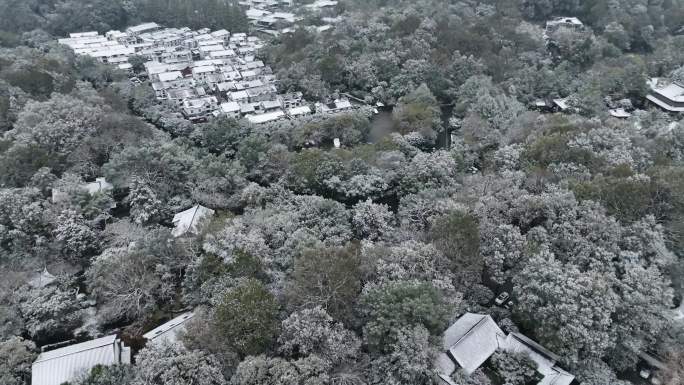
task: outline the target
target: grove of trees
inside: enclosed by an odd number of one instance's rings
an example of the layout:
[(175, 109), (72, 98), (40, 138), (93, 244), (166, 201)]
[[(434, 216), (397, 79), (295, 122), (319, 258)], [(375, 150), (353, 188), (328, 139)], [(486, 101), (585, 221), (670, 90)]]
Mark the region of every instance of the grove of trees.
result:
[[(562, 357), (559, 364), (584, 384), (624, 384), (639, 364), (639, 351), (661, 356), (666, 366), (658, 375), (666, 385), (680, 385), (684, 326), (675, 311), (684, 296), (684, 126), (679, 116), (667, 114), (644, 102), (648, 76), (682, 77), (684, 37), (676, 34), (684, 23), (682, 1), (459, 1), (347, 0), (337, 6), (342, 18), (331, 32), (316, 34), (305, 29), (274, 39), (260, 56), (276, 69), (282, 90), (297, 90), (316, 101), (341, 91), (390, 106), (393, 133), (371, 141), (372, 117), (365, 108), (330, 116), (317, 115), (257, 126), (225, 117), (194, 125), (174, 115), (170, 106), (158, 102), (147, 84), (133, 85), (124, 74), (56, 45), (55, 38), (76, 30), (122, 28), (137, 21), (155, 21), (169, 25), (240, 30), (247, 27), (241, 10), (231, 1), (0, 1), (0, 337), (0, 384), (30, 384), (30, 365), (44, 345), (72, 339), (79, 341), (117, 332), (136, 349), (135, 366), (97, 367), (71, 385), (432, 384), (443, 331), (465, 311), (490, 314), (502, 327), (519, 330)], [(498, 353), (488, 365), (497, 372), (453, 373), (458, 384), (530, 383), (537, 377), (528, 357)], [(171, 233), (173, 215), (198, 203), (217, 211), (210, 224), (195, 238), (174, 238)], [(192, 309), (196, 313), (179, 342), (144, 346), (140, 335), (177, 314)], [(550, 55), (542, 22), (556, 15), (575, 15), (587, 24), (579, 36), (551, 36), (557, 45)], [(536, 100), (568, 97), (573, 113), (541, 113), (528, 107)], [(605, 98), (628, 101), (636, 108), (631, 118), (622, 121), (608, 116)], [(80, 186), (102, 176), (115, 188), (90, 194)], [(493, 297), (505, 290), (515, 299), (511, 310), (492, 305)], [(31, 284), (34, 275), (47, 269), (56, 279), (48, 285)], [(332, 147), (333, 138), (341, 138), (343, 148)], [(448, 129), (451, 143), (439, 142)]]

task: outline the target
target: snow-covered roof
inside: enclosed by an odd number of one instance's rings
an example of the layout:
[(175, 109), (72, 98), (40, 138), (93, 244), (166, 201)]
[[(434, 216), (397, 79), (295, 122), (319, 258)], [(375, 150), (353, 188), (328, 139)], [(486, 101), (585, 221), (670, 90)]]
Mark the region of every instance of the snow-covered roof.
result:
[(565, 110), (569, 108), (568, 99), (566, 98), (562, 98), (564, 99), (554, 99), (553, 101), (561, 110)]
[(503, 332), (489, 315), (485, 315), (470, 313), (466, 313), (445, 331), (443, 339), (443, 346), (467, 373), (472, 373), (484, 363), (505, 341), (506, 336)]
[(280, 107), (280, 102), (276, 100), (268, 100), (262, 102), (262, 105), (265, 110), (268, 110), (278, 108)]
[(288, 111), (289, 115), (294, 116), (304, 115), (309, 114), (312, 112), (310, 107), (308, 106), (301, 106), (299, 107), (294, 107), (289, 109)]
[(197, 234), (201, 231), (202, 224), (203, 224), (214, 215), (215, 211), (200, 205), (197, 205), (189, 209), (175, 215), (172, 221), (175, 227), (172, 231), (172, 235), (175, 237), (179, 237), (188, 233)]
[(250, 123), (256, 124), (260, 124), (268, 122), (277, 120), (283, 118), (286, 114), (281, 110), (271, 112), (262, 114), (254, 115), (248, 115), (247, 118)]
[(93, 195), (99, 192), (108, 191), (113, 189), (113, 185), (107, 182), (104, 177), (98, 177), (94, 182), (88, 183), (82, 186), (89, 194)]
[(88, 371), (97, 365), (111, 365), (125, 363), (130, 364), (130, 348), (125, 346), (115, 335), (111, 335), (97, 339), (42, 353), (37, 357), (32, 366), (32, 374), (31, 385), (58, 385), (73, 380), (78, 376)]
[(547, 26), (560, 25), (565, 25), (582, 26), (583, 22), (576, 17), (557, 17), (547, 22)]
[(159, 28), (159, 24), (152, 22), (148, 22), (150, 23), (145, 23), (127, 28), (126, 32), (135, 34), (142, 33), (146, 31), (148, 31)]
[(232, 113), (239, 112), (241, 108), (238, 102), (225, 102), (220, 105), (221, 111), (225, 113)]
[(680, 102), (684, 102), (684, 87), (681, 86), (675, 83), (670, 84), (663, 87), (652, 87), (652, 90), (657, 93), (673, 101)]
[(227, 50), (226, 49), (222, 50), (214, 51), (210, 52), (210, 57), (231, 57), (236, 55), (236, 54), (233, 50), (229, 49)]
[(247, 99), (250, 97), (249, 96), (246, 91), (237, 91), (233, 92), (230, 92), (229, 96), (231, 97), (229, 98), (235, 101), (240, 100)]
[(337, 109), (347, 109), (352, 108), (352, 105), (348, 100), (344, 99), (337, 99), (339, 100), (335, 100), (335, 105)]
[(613, 109), (609, 110), (610, 115), (617, 118), (628, 118), (632, 116), (633, 115), (625, 110), (626, 109), (620, 108), (616, 108), (618, 109)]
[(311, 8), (316, 8), (333, 7), (337, 5), (339, 1), (329, 0), (316, 0), (315, 2), (310, 4), (306, 5), (306, 7)]
[(179, 79), (184, 77), (180, 71), (169, 71), (171, 72), (167, 72), (159, 73), (158, 76), (160, 82), (164, 82), (171, 81)]
[(91, 31), (87, 32), (71, 33), (68, 35), (72, 38), (94, 37), (98, 36), (98, 32), (96, 31)]
[(546, 349), (534, 341), (523, 335), (518, 333), (510, 333), (506, 339), (504, 349), (509, 352), (524, 353), (528, 355), (537, 365), (537, 371), (544, 376), (538, 385), (568, 385), (573, 381), (574, 376), (557, 366), (556, 363), (559, 357)]
[(193, 67), (192, 72), (194, 74), (207, 73), (216, 72), (216, 67), (213, 65), (208, 65), (204, 66)]
[(191, 319), (195, 315), (191, 312), (187, 312), (151, 330), (142, 336), (149, 341), (153, 341), (158, 342), (162, 341), (175, 342), (177, 339), (179, 333), (185, 330), (185, 322)]
[(49, 273), (45, 267), (43, 271), (35, 274), (28, 280), (28, 284), (34, 288), (42, 288), (49, 285), (55, 281), (56, 277)]

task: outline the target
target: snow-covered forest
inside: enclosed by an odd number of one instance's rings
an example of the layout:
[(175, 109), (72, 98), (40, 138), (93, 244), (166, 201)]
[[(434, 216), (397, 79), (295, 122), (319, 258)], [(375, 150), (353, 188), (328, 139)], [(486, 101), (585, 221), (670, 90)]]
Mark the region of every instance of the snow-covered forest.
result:
[[(377, 115), (364, 108), (255, 125), (223, 116), (193, 124), (155, 97), (139, 62), (130, 73), (79, 55), (56, 41), (71, 32), (119, 29), (148, 20), (167, 26), (254, 32), (240, 3), (224, 0), (0, 0), (0, 385), (31, 385), (32, 364), (42, 352), (116, 333), (132, 350), (132, 364), (97, 366), (68, 385), (441, 385), (435, 366), (445, 330), (466, 312), (488, 315), (507, 333), (523, 333), (560, 357), (557, 363), (585, 385), (684, 384), (684, 112), (667, 111), (647, 99), (659, 89), (651, 79), (684, 86), (684, 0), (341, 0), (335, 7), (335, 28), (321, 32), (303, 26), (320, 24), (321, 16), (311, 12), (289, 33), (264, 38), (268, 43), (256, 56), (273, 68), (279, 92), (302, 92), (306, 101), (321, 102), (347, 94), (381, 110)], [(458, 385), (537, 384), (533, 364), (515, 354), (497, 353), (473, 374), (457, 369), (448, 380)], [(174, 343), (147, 344), (143, 334), (186, 311), (194, 314)], [(205, 219), (181, 230), (185, 210), (207, 209)], [(547, 27), (558, 16), (581, 19), (581, 27)], [(381, 116), (391, 132), (373, 136)], [(504, 291), (511, 297), (504, 307), (494, 301)], [(639, 375), (648, 365), (649, 380)]]

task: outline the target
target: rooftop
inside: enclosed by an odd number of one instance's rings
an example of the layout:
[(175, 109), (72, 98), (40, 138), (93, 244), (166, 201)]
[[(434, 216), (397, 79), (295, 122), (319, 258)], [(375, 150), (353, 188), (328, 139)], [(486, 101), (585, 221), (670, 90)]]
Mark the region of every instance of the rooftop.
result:
[(108, 336), (46, 352), (40, 354), (32, 365), (32, 372), (31, 385), (58, 385), (72, 380), (96, 365), (108, 365), (124, 363), (130, 363), (130, 348), (124, 346), (115, 335)]
[(284, 111), (280, 110), (276, 111), (262, 114), (254, 115), (249, 115), (246, 117), (249, 122), (255, 124), (260, 124), (281, 119), (285, 117)]
[(215, 211), (200, 205), (197, 205), (189, 209), (175, 215), (172, 221), (175, 227), (172, 231), (172, 235), (175, 237), (179, 237), (188, 233), (197, 234), (200, 232), (202, 223), (209, 219), (214, 215)]
[(149, 341), (163, 341), (161, 340), (172, 342), (176, 340), (178, 336), (178, 333), (185, 330), (185, 323), (195, 315), (191, 312), (186, 312), (144, 334), (143, 337)]

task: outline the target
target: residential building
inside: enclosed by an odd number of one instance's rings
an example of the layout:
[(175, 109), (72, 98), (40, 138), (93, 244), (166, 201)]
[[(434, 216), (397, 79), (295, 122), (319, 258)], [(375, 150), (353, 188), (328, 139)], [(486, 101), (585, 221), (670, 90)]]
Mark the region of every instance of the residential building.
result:
[(187, 99), (183, 101), (181, 111), (186, 118), (192, 121), (196, 121), (205, 120), (218, 106), (218, 102), (215, 96), (208, 96), (192, 99)]
[(311, 108), (308, 106), (301, 106), (299, 107), (294, 107), (287, 110), (288, 115), (291, 117), (298, 117), (306, 115), (310, 115), (312, 112)]
[(234, 118), (239, 118), (241, 115), (240, 110), (241, 112), (241, 107), (239, 103), (235, 102), (225, 102), (220, 105), (220, 113), (226, 116)]
[(127, 28), (126, 33), (132, 36), (139, 35), (143, 33), (157, 30), (161, 27), (156, 23), (152, 22), (148, 23), (145, 23)]
[(289, 109), (302, 106), (303, 94), (300, 92), (295, 92), (279, 95), (278, 94), (278, 99), (284, 109)]
[(247, 115), (246, 117), (249, 122), (253, 124), (261, 124), (276, 121), (285, 118), (285, 113), (281, 110), (277, 110), (275, 111), (261, 114), (253, 115)]
[(346, 111), (352, 109), (353, 107), (349, 100), (342, 98), (344, 99), (337, 99), (330, 103), (322, 104), (324, 103), (317, 103), (316, 108), (318, 112), (327, 113), (334, 113)]

